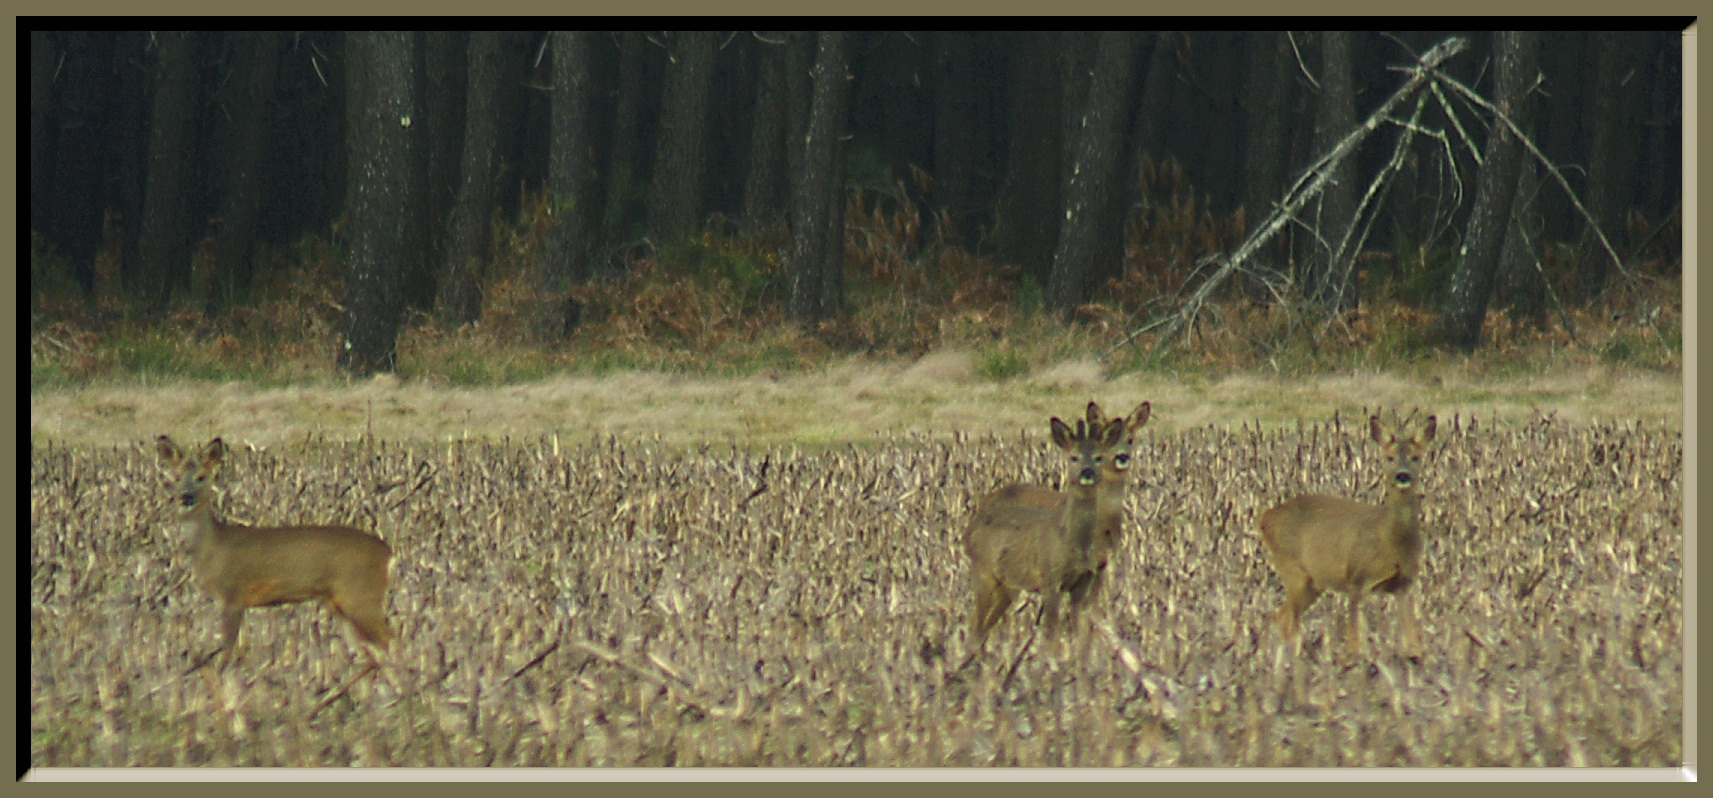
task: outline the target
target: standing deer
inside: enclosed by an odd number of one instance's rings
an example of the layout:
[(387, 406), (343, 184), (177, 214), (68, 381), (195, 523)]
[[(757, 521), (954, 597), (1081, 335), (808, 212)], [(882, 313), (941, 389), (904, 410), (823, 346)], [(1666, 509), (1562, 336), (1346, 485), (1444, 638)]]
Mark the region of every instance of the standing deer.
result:
[(219, 437), (211, 441), (200, 455), (190, 455), (164, 434), (156, 440), (163, 462), (180, 476), (175, 495), (185, 507), (181, 522), (190, 539), (192, 573), (197, 585), (222, 604), (222, 642), (214, 654), (226, 653), (228, 661), (236, 655), (243, 615), (250, 608), (322, 599), (331, 612), (349, 622), (356, 632), (370, 661), (358, 678), (380, 667), (380, 656), (394, 636), (383, 613), (392, 548), (376, 536), (345, 526), (249, 527), (223, 522), (216, 513), (211, 489), (222, 464), (226, 447)]
[(970, 561), (974, 598), (970, 619), (972, 656), (981, 650), (990, 631), (1014, 601), (1019, 589), (1040, 592), (1049, 634), (1059, 630), (1061, 595), (1085, 580), (1097, 568), (1100, 494), (1108, 488), (1103, 464), (1108, 454), (1124, 439), (1124, 424), (1078, 421), (1074, 429), (1056, 417), (1050, 420), (1053, 444), (1068, 454), (1065, 499), (1050, 507), (995, 501), (992, 494), (980, 503), (963, 538)]
[(1400, 647), (1405, 656), (1420, 657), (1420, 640), (1411, 598), (1403, 594), (1418, 573), (1422, 543), (1419, 528), (1420, 497), (1414, 476), (1425, 447), (1435, 436), (1437, 418), (1429, 416), (1421, 433), (1405, 440), (1383, 433), (1378, 415), (1370, 417), (1370, 436), (1384, 446), (1384, 458), (1392, 463), (1392, 474), (1383, 503), (1374, 505), (1321, 495), (1301, 495), (1264, 512), (1259, 519), (1260, 534), (1273, 568), (1284, 588), (1285, 598), (1276, 620), (1282, 637), (1291, 642), (1293, 655), (1301, 654), (1300, 615), (1324, 590), (1333, 589), (1349, 593), (1346, 650), (1353, 657), (1360, 649), (1361, 625), (1358, 606), (1363, 592), (1376, 591), (1394, 594), (1402, 637)]
[[(1149, 419), (1152, 407), (1148, 401), (1141, 402), (1128, 417), (1107, 418), (1094, 401), (1089, 401), (1086, 412), (1086, 419), (1091, 428), (1108, 423), (1123, 425), (1123, 434), (1119, 443), (1103, 453), (1105, 463), (1097, 513), (1099, 533), (1095, 541), (1094, 556), (1095, 568), (1073, 586), (1070, 592), (1073, 609), (1079, 611), (1104, 593), (1108, 564), (1121, 543), (1125, 521), (1124, 508), (1137, 432)], [(1007, 504), (1058, 509), (1066, 501), (1068, 494), (1040, 486), (1014, 482), (984, 497), (981, 506), (992, 508)]]

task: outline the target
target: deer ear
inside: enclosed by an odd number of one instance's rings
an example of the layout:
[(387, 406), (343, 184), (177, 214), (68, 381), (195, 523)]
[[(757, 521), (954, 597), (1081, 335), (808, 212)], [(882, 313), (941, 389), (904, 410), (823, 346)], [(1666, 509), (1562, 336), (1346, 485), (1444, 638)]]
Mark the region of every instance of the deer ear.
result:
[(1430, 415), (1426, 420), (1424, 429), (1419, 435), (1417, 439), (1419, 443), (1426, 443), (1433, 440), (1435, 436), (1437, 424), (1437, 417)]
[(215, 438), (208, 444), (203, 453), (202, 458), (203, 464), (207, 466), (217, 466), (222, 463), (227, 447), (220, 438)]
[(1073, 434), (1071, 428), (1057, 417), (1052, 417), (1050, 423), (1052, 440), (1059, 448), (1068, 450), (1073, 447), (1072, 438)]
[(1103, 446), (1109, 448), (1119, 445), (1133, 428), (1122, 419), (1115, 419), (1107, 425), (1098, 438)]
[(1149, 420), (1151, 413), (1151, 402), (1144, 401), (1137, 406), (1133, 411), (1127, 425), (1130, 431), (1141, 427)]
[(161, 435), (156, 439), (157, 449), (162, 459), (167, 465), (175, 467), (181, 463), (185, 456), (183, 449), (166, 435)]
[(1380, 419), (1378, 415), (1372, 415), (1370, 418), (1370, 431), (1372, 439), (1377, 442), (1386, 443), (1381, 427)]

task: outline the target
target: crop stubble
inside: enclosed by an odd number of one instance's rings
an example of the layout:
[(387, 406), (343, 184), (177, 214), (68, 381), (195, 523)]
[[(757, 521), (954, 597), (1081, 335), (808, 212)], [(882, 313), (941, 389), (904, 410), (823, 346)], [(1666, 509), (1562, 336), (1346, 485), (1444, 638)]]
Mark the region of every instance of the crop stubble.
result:
[(1403, 766), (1677, 765), (1682, 760), (1682, 434), (1637, 423), (1447, 419), (1422, 471), (1425, 548), (1420, 600), (1425, 657), (1419, 664), (1391, 658), (1392, 614), (1371, 601), (1363, 663), (1346, 668), (1333, 646), (1341, 602), (1321, 601), (1304, 616), (1304, 659), (1279, 659), (1270, 617), (1281, 595), (1253, 534), (1257, 512), (1306, 490), (1372, 500), (1379, 454), (1360, 418), (1273, 429), (1204, 427), (1143, 437), (1129, 500), (1130, 526), (1105, 601), (1063, 654), (1032, 639), (1033, 599), (999, 625), (984, 659), (955, 677), (969, 598), (966, 565), (956, 544), (973, 498), (1009, 480), (1050, 481), (1057, 472), (1041, 430), (1007, 436), (911, 435), (826, 450), (667, 450), (650, 441), (595, 438), (422, 445), (312, 442), (231, 452), (220, 508), (236, 521), (345, 523), (376, 531), (394, 546), (392, 683), (366, 683), (312, 719), (309, 710), (359, 665), (344, 629), (316, 607), (251, 612), (243, 658), (219, 675), (182, 672), (217, 641), (217, 608), (188, 582), (183, 541), (173, 538), (166, 484), (147, 441), (109, 449), (31, 447), (31, 765), (644, 766), (678, 765)]

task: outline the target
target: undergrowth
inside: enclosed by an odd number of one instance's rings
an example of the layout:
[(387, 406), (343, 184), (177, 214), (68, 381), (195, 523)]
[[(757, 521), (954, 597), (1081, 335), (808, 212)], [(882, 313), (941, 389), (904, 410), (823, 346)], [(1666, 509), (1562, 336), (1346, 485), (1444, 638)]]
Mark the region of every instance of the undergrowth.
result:
[[(1631, 264), (1628, 283), (1614, 278), (1605, 292), (1582, 306), (1523, 313), (1498, 300), (1486, 318), (1482, 346), (1467, 356), (1433, 347), (1428, 340), (1449, 255), (1367, 253), (1357, 276), (1362, 299), (1356, 308), (1335, 314), (1311, 309), (1290, 292), (1261, 298), (1235, 284), (1223, 287), (1170, 347), (1157, 347), (1157, 331), (1132, 333), (1177, 308), (1185, 287), (1204, 273), (1208, 255), (1232, 251), (1243, 235), (1239, 218), (1211, 213), (1170, 166), (1143, 169), (1144, 198), (1127, 224), (1122, 269), (1067, 320), (1044, 312), (1040, 281), (1013, 265), (949, 244), (936, 233), (947, 226), (892, 191), (853, 191), (846, 213), (844, 314), (807, 330), (786, 317), (788, 233), (777, 227), (738, 235), (718, 220), (679, 244), (636, 251), (583, 286), (546, 286), (533, 268), (544, 237), (539, 198), (497, 237), (492, 261), (482, 278), (483, 310), (478, 322), (443, 327), (427, 309), (409, 310), (399, 332), (397, 374), (433, 384), (480, 386), (529, 382), (553, 375), (648, 370), (718, 377), (812, 371), (849, 356), (903, 362), (946, 347), (972, 351), (978, 379), (1007, 381), (1068, 360), (1096, 360), (1108, 374), (1145, 371), (1180, 377), (1256, 372), (1288, 376), (1351, 371), (1433, 371), (1453, 368), (1504, 377), (1595, 365), (1670, 372), (1682, 369), (1681, 261), (1670, 253)], [(67, 263), (38, 243), (31, 248), (31, 390), (104, 382), (172, 380), (296, 384), (347, 380), (335, 365), (343, 320), (341, 251), (328, 240), (309, 236), (295, 246), (258, 252), (254, 282), (243, 301), (217, 303), (191, 292), (176, 298), (165, 317), (142, 314), (109, 274), (93, 299), (68, 280), (34, 278), (70, 273)], [(564, 338), (543, 337), (543, 320), (569, 302), (582, 307), (581, 323)], [(111, 273), (117, 255), (105, 249), (94, 258), (96, 272)]]

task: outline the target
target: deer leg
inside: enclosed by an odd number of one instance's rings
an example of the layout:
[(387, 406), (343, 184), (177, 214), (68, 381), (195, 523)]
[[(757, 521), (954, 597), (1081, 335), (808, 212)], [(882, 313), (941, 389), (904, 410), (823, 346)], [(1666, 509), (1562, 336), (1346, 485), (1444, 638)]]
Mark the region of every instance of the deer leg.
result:
[(1359, 655), (1360, 651), (1361, 625), (1360, 608), (1361, 590), (1352, 590), (1349, 596), (1349, 609), (1346, 639), (1346, 653), (1353, 659)]
[(1286, 596), (1284, 604), (1278, 612), (1276, 619), (1281, 638), (1291, 646), (1293, 657), (1301, 655), (1301, 641), (1300, 618), (1302, 614), (1318, 597), (1319, 593), (1306, 574), (1283, 571), (1281, 575), (1285, 588)]
[(1398, 603), (1397, 611), (1400, 639), (1400, 651), (1406, 658), (1420, 659), (1423, 654), (1415, 608), (1415, 601), (1413, 593), (1401, 592), (1394, 594), (1394, 600)]
[(225, 656), (225, 660), (228, 664), (238, 658), (241, 629), (244, 614), (247, 608), (240, 604), (224, 604), (222, 608), (222, 629), (221, 650)]

